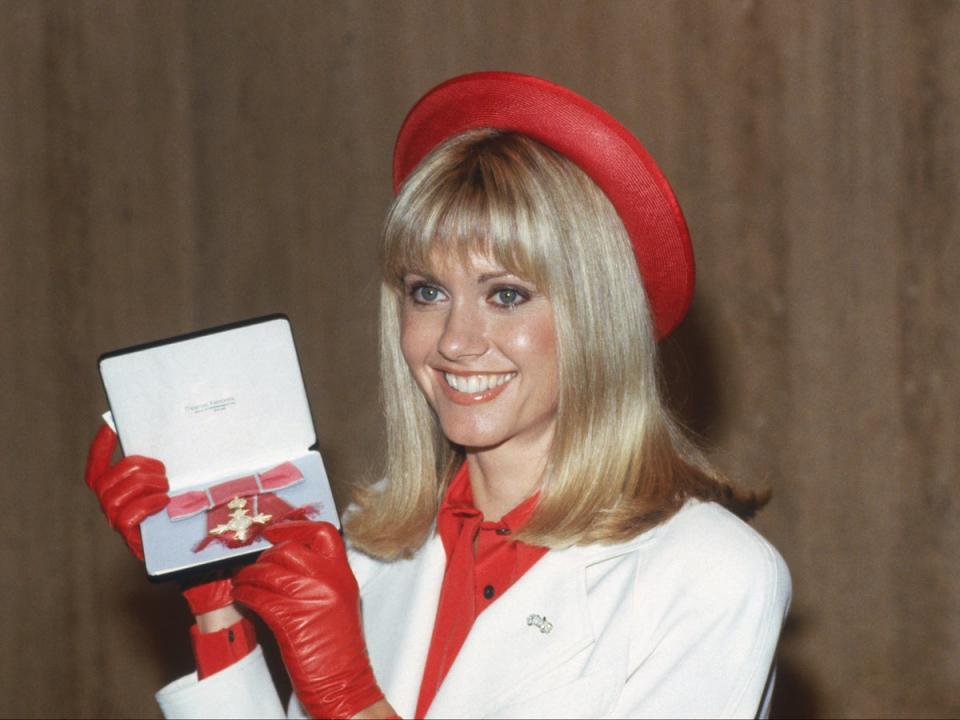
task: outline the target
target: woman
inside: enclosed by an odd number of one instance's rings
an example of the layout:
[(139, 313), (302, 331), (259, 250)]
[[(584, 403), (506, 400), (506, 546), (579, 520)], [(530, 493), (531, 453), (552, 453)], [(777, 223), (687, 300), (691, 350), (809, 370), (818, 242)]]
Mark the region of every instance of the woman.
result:
[[(276, 635), (297, 696), (289, 713), (337, 717), (525, 717), (753, 716), (766, 714), (773, 654), (790, 595), (789, 574), (777, 552), (743, 522), (764, 500), (728, 484), (687, 441), (667, 413), (657, 391), (656, 342), (681, 320), (692, 294), (693, 268), (686, 226), (667, 182), (638, 142), (606, 113), (565, 89), (530, 76), (476, 72), (432, 89), (412, 110), (401, 129), (394, 158), (395, 201), (385, 224), (380, 357), (387, 429), (387, 480), (361, 493), (344, 522), (349, 551), (329, 525), (300, 522), (267, 529), (274, 546), (234, 578), (188, 591), (199, 624), (192, 632), (201, 676), (183, 678), (157, 694), (166, 715), (279, 715), (282, 709), (251, 633), (233, 601), (260, 614)], [(103, 432), (92, 448), (87, 476), (116, 527), (136, 546), (136, 523), (165, 502), (162, 467), (131, 457), (108, 469), (111, 435)]]

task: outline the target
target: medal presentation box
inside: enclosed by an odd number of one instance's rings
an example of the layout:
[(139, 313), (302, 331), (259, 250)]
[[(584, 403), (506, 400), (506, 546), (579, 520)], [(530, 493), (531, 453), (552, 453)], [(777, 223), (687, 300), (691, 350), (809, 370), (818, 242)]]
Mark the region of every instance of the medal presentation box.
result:
[(106, 353), (99, 360), (101, 376), (123, 454), (157, 458), (165, 464), (171, 501), (166, 509), (145, 519), (141, 527), (147, 573), (152, 579), (166, 579), (259, 552), (271, 545), (261, 534), (269, 526), (291, 520), (324, 520), (340, 527), (330, 487), (321, 458), (289, 320), (283, 315), (274, 315)]

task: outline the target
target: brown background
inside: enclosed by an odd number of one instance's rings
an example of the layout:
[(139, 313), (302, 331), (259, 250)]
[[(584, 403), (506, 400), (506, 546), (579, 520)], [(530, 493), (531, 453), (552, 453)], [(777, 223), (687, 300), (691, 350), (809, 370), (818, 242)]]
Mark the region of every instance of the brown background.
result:
[(676, 407), (734, 477), (774, 488), (775, 500), (756, 525), (781, 549), (793, 572), (796, 601), (781, 646), (777, 716), (960, 716), (960, 502), (957, 437), (960, 432), (960, 215), (960, 2), (743, 2), (654, 3), (504, 2), (465, 3), (3, 3), (0, 7), (0, 335), (2, 488), (0, 534), (0, 716), (156, 716), (151, 692), (190, 667), (186, 612), (172, 587), (150, 585), (100, 516), (81, 480), (83, 458), (104, 404), (94, 361), (105, 350), (268, 312), (285, 311), (294, 322), (323, 451), (338, 487), (370, 473), (380, 447), (375, 362), (376, 244), (389, 195), (389, 161), (394, 134), (411, 103), (438, 80), (473, 69), (510, 69), (540, 74), (578, 90), (608, 109), (642, 139), (670, 177), (688, 216), (698, 257), (699, 283), (692, 316), (664, 347)]

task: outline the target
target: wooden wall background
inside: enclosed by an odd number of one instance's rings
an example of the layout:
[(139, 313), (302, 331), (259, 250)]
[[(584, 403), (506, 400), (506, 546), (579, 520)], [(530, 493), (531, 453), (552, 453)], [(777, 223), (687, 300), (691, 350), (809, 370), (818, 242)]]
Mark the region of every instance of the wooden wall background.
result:
[(692, 316), (664, 349), (676, 405), (732, 475), (775, 488), (775, 500), (757, 525), (783, 551), (795, 578), (795, 603), (781, 649), (778, 717), (960, 716), (960, 409), (960, 192), (960, 2), (734, 2), (283, 2), (3, 2), (0, 6), (0, 364), (3, 379), (0, 553), (0, 716), (156, 717), (151, 692), (190, 667), (186, 612), (172, 588), (151, 586), (104, 523), (81, 479), (84, 456), (104, 405), (94, 360), (104, 350), (276, 310), (289, 314), (296, 328), (323, 451), (340, 488), (370, 471), (380, 450), (374, 345), (377, 233), (390, 196), (389, 165), (393, 136), (412, 101), (439, 80), (476, 68), (535, 72), (572, 87), (606, 107), (638, 135), (661, 163), (678, 192), (694, 235), (700, 280)]

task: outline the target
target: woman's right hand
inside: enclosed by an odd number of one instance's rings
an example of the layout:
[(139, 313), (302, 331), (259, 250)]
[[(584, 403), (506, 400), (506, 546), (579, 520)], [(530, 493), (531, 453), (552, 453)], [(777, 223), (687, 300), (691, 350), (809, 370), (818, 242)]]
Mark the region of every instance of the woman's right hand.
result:
[(143, 550), (139, 525), (147, 517), (163, 510), (169, 502), (168, 492), (169, 488), (164, 465), (158, 460), (137, 455), (125, 457), (111, 465), (118, 437), (105, 423), (99, 430), (90, 447), (86, 465), (85, 482), (95, 493), (111, 527), (119, 532), (133, 555), (143, 561)]

